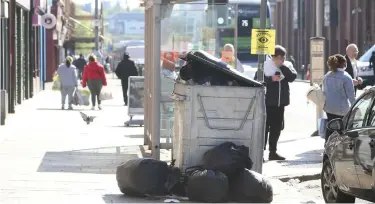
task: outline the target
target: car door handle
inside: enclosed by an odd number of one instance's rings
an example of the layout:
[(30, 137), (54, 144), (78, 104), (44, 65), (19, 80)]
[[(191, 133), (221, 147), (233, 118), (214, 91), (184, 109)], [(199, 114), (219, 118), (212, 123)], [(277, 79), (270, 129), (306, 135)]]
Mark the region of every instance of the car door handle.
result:
[(375, 147), (375, 141), (372, 139), (369, 143), (370, 147), (373, 148)]

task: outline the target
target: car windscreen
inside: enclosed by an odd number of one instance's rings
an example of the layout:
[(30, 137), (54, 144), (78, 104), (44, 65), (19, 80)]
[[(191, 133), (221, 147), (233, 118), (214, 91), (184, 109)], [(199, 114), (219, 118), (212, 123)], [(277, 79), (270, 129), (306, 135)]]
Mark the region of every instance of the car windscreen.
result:
[(373, 45), (370, 49), (365, 52), (359, 59), (359, 61), (364, 62), (369, 62), (370, 59), (372, 55), (373, 54), (371, 53), (375, 51), (375, 45)]

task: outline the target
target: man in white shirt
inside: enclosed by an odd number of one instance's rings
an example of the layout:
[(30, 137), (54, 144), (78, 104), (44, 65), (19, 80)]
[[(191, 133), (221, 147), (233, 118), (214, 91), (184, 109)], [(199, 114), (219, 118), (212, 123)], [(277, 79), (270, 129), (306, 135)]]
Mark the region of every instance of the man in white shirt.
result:
[(356, 86), (361, 85), (363, 82), (362, 78), (358, 76), (359, 69), (358, 68), (357, 63), (357, 59), (359, 51), (357, 45), (355, 44), (349, 44), (346, 49), (346, 55), (345, 57), (347, 61), (347, 66), (345, 70), (353, 79), (354, 89), (355, 87), (355, 93), (357, 88)]

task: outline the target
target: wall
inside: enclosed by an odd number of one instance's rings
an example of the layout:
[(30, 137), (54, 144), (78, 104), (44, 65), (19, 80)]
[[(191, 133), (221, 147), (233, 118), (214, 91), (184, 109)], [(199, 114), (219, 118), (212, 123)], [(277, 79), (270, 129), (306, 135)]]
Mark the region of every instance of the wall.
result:
[[(371, 45), (375, 44), (375, 11), (375, 0), (323, 0), (326, 8), (321, 8), (321, 15), (325, 16), (325, 24), (323, 28), (323, 35), (327, 40), (327, 56), (337, 53), (345, 54), (345, 48), (350, 43), (354, 43), (358, 45), (360, 53), (364, 53)], [(296, 60), (298, 69), (302, 64), (306, 65), (310, 63), (309, 50), (309, 39), (315, 36), (315, 0), (281, 0), (276, 3), (275, 15), (276, 14), (277, 43), (286, 47), (289, 53), (293, 54)], [(296, 1), (303, 4), (297, 7), (292, 4)], [(297, 9), (297, 19), (295, 15), (295, 9)], [(359, 13), (356, 8), (361, 8)]]

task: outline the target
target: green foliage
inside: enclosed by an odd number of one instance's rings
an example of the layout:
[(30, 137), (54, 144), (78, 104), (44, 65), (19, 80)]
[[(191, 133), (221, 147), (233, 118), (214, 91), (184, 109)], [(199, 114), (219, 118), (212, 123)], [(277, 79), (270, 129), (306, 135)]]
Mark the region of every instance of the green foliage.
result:
[[(81, 38), (94, 38), (95, 36), (95, 34), (92, 29), (93, 28), (92, 21), (88, 20), (80, 20), (80, 21), (83, 26), (79, 25), (80, 24), (75, 24), (74, 35), (74, 37)], [(93, 44), (95, 43), (76, 43), (76, 47), (75, 49), (76, 53), (90, 54), (95, 45)], [(78, 16), (91, 15), (90, 13), (86, 12), (81, 9), (77, 7), (76, 8), (76, 15)]]

